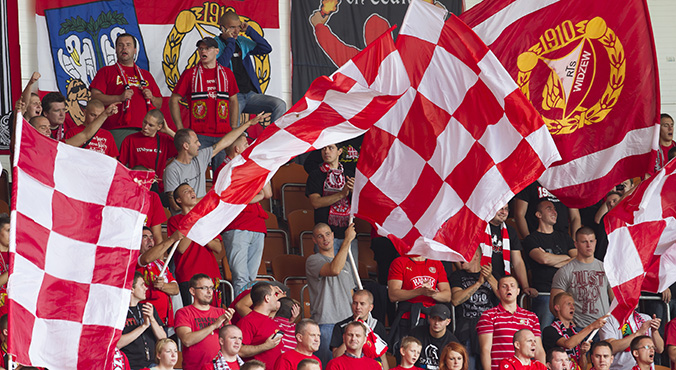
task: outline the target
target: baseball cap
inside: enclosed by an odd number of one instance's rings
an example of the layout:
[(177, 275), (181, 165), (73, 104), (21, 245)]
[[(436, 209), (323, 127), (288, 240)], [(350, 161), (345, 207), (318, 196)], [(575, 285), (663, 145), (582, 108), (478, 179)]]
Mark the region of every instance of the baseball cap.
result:
[(445, 305), (441, 304), (436, 304), (430, 308), (429, 315), (431, 317), (438, 317), (443, 320), (449, 319), (450, 317), (450, 312), (449, 308)]
[(203, 44), (205, 45), (203, 46), (209, 47), (218, 48), (218, 42), (212, 37), (205, 37), (197, 42), (196, 46), (199, 47)]

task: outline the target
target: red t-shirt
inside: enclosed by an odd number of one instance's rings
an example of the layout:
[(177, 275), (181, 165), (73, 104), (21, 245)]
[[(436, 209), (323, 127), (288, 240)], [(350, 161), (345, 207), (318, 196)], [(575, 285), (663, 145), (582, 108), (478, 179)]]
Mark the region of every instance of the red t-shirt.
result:
[[(164, 266), (164, 262), (160, 260), (156, 260), (145, 266), (140, 266), (137, 262), (136, 270), (143, 274), (145, 284), (149, 288), (146, 292), (146, 299), (140, 303), (152, 303), (164, 326), (169, 327), (174, 327), (174, 319), (173, 306), (171, 302), (171, 297), (167, 294), (154, 288), (154, 283), (155, 279), (159, 274)], [(165, 283), (172, 283), (176, 281), (170, 271), (166, 268), (165, 275)]]
[(408, 368), (403, 367), (400, 365), (393, 368), (389, 370), (424, 370), (421, 368), (413, 366)]
[(492, 334), (491, 359), (492, 359), (491, 366), (492, 370), (497, 370), (501, 360), (514, 356), (513, 337), (516, 332), (521, 329), (530, 329), (536, 337), (541, 337), (540, 324), (538, 318), (533, 312), (518, 307), (513, 314), (505, 309), (500, 303), (498, 306), (484, 312), (476, 326), (477, 334)]
[(364, 356), (360, 358), (354, 358), (344, 354), (340, 356), (329, 361), (327, 365), (326, 370), (357, 370), (355, 369), (364, 370), (382, 370), (381, 366), (378, 362), (371, 358)]
[[(203, 364), (201, 370), (215, 370), (213, 360), (215, 359), (213, 359)], [(240, 365), (238, 361), (230, 362), (226, 361), (227, 364), (230, 370), (238, 370), (240, 369)]]
[(499, 367), (500, 370), (547, 370), (546, 366), (540, 362), (536, 360), (532, 359), (529, 365), (523, 365), (520, 360), (515, 357), (509, 357), (511, 358), (504, 359), (500, 362)]
[[(173, 91), (176, 94), (181, 95), (188, 104), (190, 111), (190, 123), (184, 126), (192, 129), (198, 134), (216, 137), (224, 135), (232, 130), (229, 118), (229, 97), (217, 97), (218, 86), (216, 81), (217, 73), (217, 68), (209, 69), (203, 68), (203, 73), (204, 89), (208, 94), (208, 98), (193, 101), (191, 95), (194, 91), (193, 81), (194, 76), (198, 69), (197, 66), (187, 70), (182, 74)], [(226, 77), (222, 89), (230, 96), (236, 95), (239, 91), (237, 85), (233, 72), (228, 68), (223, 68)]]
[[(189, 281), (191, 277), (198, 273), (205, 273), (213, 279), (221, 280), (221, 276), (217, 261), (211, 250), (207, 247), (199, 245), (192, 241), (190, 245), (183, 254), (176, 251), (174, 258), (175, 264), (175, 271), (176, 277), (179, 283)], [(177, 230), (184, 215), (179, 214), (171, 217), (168, 221), (167, 227), (168, 235), (172, 235)], [(221, 240), (220, 235), (217, 239)]]
[[(182, 353), (183, 357), (183, 370), (197, 370), (201, 369), (202, 365), (215, 357), (220, 350), (220, 346), (218, 338), (218, 328), (201, 341), (189, 347), (184, 345)], [(215, 322), (217, 318), (225, 313), (224, 309), (210, 306), (207, 311), (201, 311), (192, 305), (180, 309), (176, 312), (175, 323), (176, 328), (183, 326), (190, 328), (193, 333), (207, 327)]]
[(237, 325), (237, 324), (242, 317), (239, 314), (235, 308), (236, 304), (247, 295), (250, 294), (251, 290), (250, 288), (245, 290), (236, 297), (235, 298), (227, 308), (231, 308), (235, 311), (232, 318), (231, 319), (231, 323), (235, 325)]
[[(114, 158), (117, 158), (119, 154), (116, 144), (112, 135), (109, 131), (101, 128), (91, 139), (85, 148), (91, 150), (102, 153)], [(68, 139), (73, 137), (84, 130), (86, 126), (82, 125), (81, 126), (77, 126), (71, 129), (66, 132), (65, 139)]]
[(150, 195), (150, 207), (144, 225), (150, 227), (161, 224), (167, 221), (167, 218), (159, 196), (160, 195), (152, 191), (149, 191)]
[[(162, 181), (163, 177), (163, 173), (166, 167), (168, 159), (177, 155), (177, 152), (174, 146), (172, 138), (168, 135), (158, 132), (155, 137), (148, 137), (139, 132), (127, 136), (123, 141), (120, 148), (119, 161), (124, 165), (130, 168), (140, 165), (155, 171), (159, 181), (160, 191), (164, 191)], [(158, 137), (159, 139), (159, 155), (157, 151), (158, 145)]]
[[(278, 326), (272, 319), (256, 311), (253, 311), (238, 321), (237, 326), (242, 330), (242, 345), (259, 345), (263, 343), (274, 333), (278, 331)], [(252, 359), (260, 360), (266, 364), (266, 368), (270, 369), (274, 368), (275, 363), (281, 354), (281, 342), (276, 347), (258, 354), (250, 358), (244, 358), (245, 361)]]
[[(448, 283), (446, 272), (441, 262), (436, 260), (427, 259), (424, 261), (415, 261), (406, 256), (400, 256), (392, 262), (387, 280), (397, 280), (402, 281), (402, 289), (407, 290), (411, 290), (422, 287), (425, 282), (428, 282), (433, 288), (437, 289), (439, 283)], [(437, 303), (433, 298), (420, 295), (407, 301), (413, 303), (422, 302), (425, 307), (431, 307)]]
[(321, 368), (321, 362), (317, 356), (313, 355), (307, 356), (302, 354), (294, 349), (295, 350), (288, 351), (282, 354), (277, 360), (274, 366), (274, 370), (296, 370), (299, 362), (305, 359), (313, 359), (317, 360), (320, 364), (320, 370)]
[(668, 161), (668, 154), (669, 150), (675, 147), (676, 147), (676, 142), (672, 141), (670, 145), (666, 146), (664, 146), (660, 145), (660, 149), (662, 150), (664, 161), (664, 163), (662, 163), (662, 167), (664, 167)]
[[(102, 126), (108, 130), (129, 127), (141, 128), (144, 117), (149, 109), (143, 96), (140, 83), (141, 79), (136, 75), (136, 68), (132, 67), (121, 67), (128, 78), (129, 84), (134, 93), (130, 101), (128, 114), (120, 106), (117, 114), (110, 116)], [(100, 68), (90, 85), (90, 89), (96, 89), (107, 95), (121, 95), (126, 88), (117, 65), (117, 64)], [(158, 86), (150, 72), (141, 69), (142, 78), (146, 80), (148, 84), (147, 88), (151, 90), (153, 96), (160, 97), (161, 93)]]

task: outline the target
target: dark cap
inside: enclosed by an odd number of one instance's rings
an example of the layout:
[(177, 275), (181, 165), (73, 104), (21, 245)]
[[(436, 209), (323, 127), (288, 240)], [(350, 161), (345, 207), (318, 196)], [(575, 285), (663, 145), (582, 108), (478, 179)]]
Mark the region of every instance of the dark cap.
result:
[(209, 47), (218, 48), (218, 42), (212, 37), (205, 37), (197, 42), (196, 46), (199, 47), (203, 44), (205, 45), (203, 46)]
[(430, 308), (429, 315), (431, 317), (438, 317), (443, 320), (449, 319), (450, 317), (450, 310), (446, 305), (440, 304), (436, 304)]

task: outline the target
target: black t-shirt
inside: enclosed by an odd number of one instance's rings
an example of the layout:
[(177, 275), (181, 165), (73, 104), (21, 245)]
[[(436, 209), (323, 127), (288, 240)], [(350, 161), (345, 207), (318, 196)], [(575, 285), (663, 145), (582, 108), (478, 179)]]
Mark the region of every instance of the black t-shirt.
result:
[(528, 203), (528, 207), (525, 217), (528, 226), (529, 232), (535, 231), (538, 227), (538, 220), (535, 215), (537, 210), (537, 206), (541, 199), (547, 199), (553, 203), (557, 212), (557, 221), (553, 229), (567, 233), (569, 228), (569, 209), (558, 199), (536, 181), (517, 194), (516, 197)]
[[(309, 174), (306, 185), (306, 196), (316, 193), (323, 197), (324, 191), (324, 184), (327, 174), (318, 168)], [(322, 222), (328, 224), (334, 233), (334, 237), (338, 239), (345, 239), (345, 231), (347, 228), (347, 224), (345, 227), (330, 225), (328, 221), (329, 218), (330, 206), (319, 208), (314, 210), (314, 220), (315, 224)], [(344, 174), (347, 176), (354, 177), (354, 173), (349, 172), (344, 169)], [(347, 197), (348, 203), (352, 197)]]
[(529, 263), (533, 278), (532, 287), (542, 292), (550, 292), (553, 277), (558, 270), (558, 268), (540, 264), (530, 258), (530, 252), (537, 248), (542, 248), (545, 252), (558, 255), (568, 255), (568, 251), (574, 248), (574, 244), (572, 239), (568, 234), (555, 230), (550, 234), (545, 234), (534, 230), (524, 241), (524, 249), (528, 255)]
[[(330, 345), (330, 349), (332, 350), (339, 347), (343, 344), (343, 335), (345, 328), (350, 322), (354, 321), (353, 317), (349, 317), (339, 322), (334, 325)], [(382, 340), (387, 340), (387, 333), (385, 328), (382, 323), (378, 320), (374, 329), (373, 328), (374, 333), (378, 335)]]
[[(345, 170), (349, 173), (356, 173), (356, 167), (364, 136), (363, 134), (358, 137), (336, 144), (337, 148), (343, 150), (338, 161), (343, 165)], [(318, 168), (323, 162), (321, 155), (321, 149), (319, 149), (309, 153), (303, 164), (305, 171), (309, 174)]]
[[(480, 318), (483, 312), (497, 305), (498, 300), (488, 282), (484, 282), (479, 288), (470, 298), (456, 307), (455, 312), (456, 328), (455, 335), (463, 344), (469, 339), (474, 350), (478, 350), (478, 339), (476, 331), (476, 325)], [(451, 288), (458, 287), (458, 288), (465, 289), (475, 284), (480, 277), (480, 273), (473, 273), (463, 270), (459, 270), (452, 273), (449, 279)]]
[[(545, 351), (555, 347), (560, 347), (555, 343), (562, 337), (554, 327), (550, 325), (546, 327), (542, 330), (542, 343)], [(570, 337), (576, 334), (569, 328), (565, 328), (564, 331)], [(574, 349), (566, 350), (569, 357), (573, 358), (575, 353)], [(579, 332), (579, 329), (575, 329)]]
[(235, 52), (232, 57), (231, 60), (232, 71), (235, 77), (239, 91), (239, 92), (244, 94), (256, 90), (246, 70), (245, 70), (242, 58), (242, 50), (236, 42)]
[(414, 366), (424, 369), (435, 370), (439, 369), (439, 360), (441, 352), (446, 345), (451, 342), (459, 342), (455, 335), (451, 332), (450, 323), (444, 336), (440, 338), (435, 338), (430, 335), (429, 330), (429, 325), (427, 324), (412, 329), (409, 334), (422, 342), (422, 347), (419, 359)]
[[(492, 262), (492, 275), (498, 280), (505, 275), (504, 257), (503, 252), (502, 231), (501, 226), (496, 226), (489, 223), (492, 236), (493, 251)], [(510, 251), (522, 251), (522, 246), (516, 231), (513, 227), (506, 225), (509, 237), (510, 245)]]
[[(147, 367), (156, 362), (155, 349), (156, 339), (151, 327), (149, 326), (140, 336), (126, 346), (120, 349), (127, 357), (129, 365), (133, 369), (137, 369)], [(127, 312), (127, 316), (122, 334), (126, 334), (132, 331), (141, 325), (142, 315), (142, 304), (138, 304), (137, 306), (129, 307)], [(154, 310), (155, 321), (161, 325), (161, 320), (156, 310)]]

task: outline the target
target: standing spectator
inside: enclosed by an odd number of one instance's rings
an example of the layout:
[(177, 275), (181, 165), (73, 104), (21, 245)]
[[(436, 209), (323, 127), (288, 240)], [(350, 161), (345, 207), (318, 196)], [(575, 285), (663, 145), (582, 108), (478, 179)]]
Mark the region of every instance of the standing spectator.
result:
[(49, 120), (49, 127), (51, 134), (50, 136), (57, 141), (63, 141), (65, 138), (65, 134), (67, 130), (74, 126), (74, 123), (70, 122), (70, 125), (66, 123), (66, 116), (65, 97), (59, 92), (50, 92), (43, 97), (42, 102), (42, 115)]
[(664, 342), (659, 332), (659, 328), (662, 321), (654, 316), (651, 320), (650, 316), (633, 311), (627, 320), (621, 325), (611, 314), (606, 323), (599, 332), (600, 338), (611, 345), (614, 358), (610, 370), (629, 370), (634, 366), (635, 362), (631, 354), (631, 350), (630, 345), (633, 339), (642, 336), (647, 336), (652, 338), (657, 353), (662, 353), (664, 349)]
[(560, 347), (554, 347), (546, 351), (546, 365), (548, 370), (571, 370), (571, 363), (566, 351)]
[(538, 342), (534, 334), (529, 329), (521, 329), (515, 333), (513, 338), (514, 356), (504, 359), (500, 363), (500, 369), (509, 370), (545, 370), (546, 366), (541, 362), (535, 359), (534, 359), (538, 346)]
[(459, 342), (458, 340), (448, 327), (451, 321), (449, 308), (443, 304), (438, 304), (431, 307), (428, 318), (428, 322), (424, 325), (413, 328), (410, 332), (410, 336), (417, 338), (422, 343), (422, 350), (417, 362), (416, 366), (424, 369), (435, 370), (439, 369), (440, 354), (443, 348), (450, 342)]
[(246, 23), (241, 21), (239, 16), (233, 11), (226, 11), (218, 21), (221, 33), (217, 39), (219, 46), (218, 62), (222, 65), (231, 69), (235, 76), (239, 92), (237, 96), (238, 108), (237, 118), (242, 113), (252, 113), (257, 114), (262, 111), (270, 113), (272, 122), (277, 121), (286, 111), (286, 105), (284, 101), (272, 96), (263, 94), (253, 61), (253, 56), (260, 56), (268, 54), (273, 50), (270, 44), (255, 30)]
[(255, 359), (261, 361), (266, 364), (266, 367), (272, 368), (281, 354), (281, 346), (280, 346), (282, 335), (276, 323), (270, 318), (271, 314), (279, 309), (279, 302), (276, 292), (269, 283), (259, 282), (251, 289), (251, 297), (253, 304), (252, 311), (238, 322), (237, 325), (242, 331), (243, 338), (242, 342), (243, 344), (239, 354), (246, 360)]
[[(172, 118), (178, 129), (184, 128), (179, 101), (184, 100), (188, 105), (190, 116), (189, 124), (185, 126), (194, 130), (202, 144), (209, 146), (215, 145), (222, 137), (238, 125), (238, 110), (237, 93), (239, 92), (234, 75), (230, 69), (224, 67), (217, 63), (216, 58), (219, 52), (218, 43), (213, 37), (206, 37), (197, 42), (197, 50), (200, 60), (195, 66), (184, 71), (176, 85), (169, 101)], [(221, 152), (214, 156), (212, 160), (212, 169), (218, 168), (225, 158), (225, 154)]]
[(219, 339), (220, 349), (215, 357), (202, 365), (201, 370), (239, 369), (244, 362), (238, 354), (242, 346), (242, 332), (236, 325), (224, 325), (219, 331)]
[(516, 278), (507, 275), (498, 281), (498, 297), (500, 301), (497, 307), (488, 310), (483, 313), (477, 325), (477, 331), (479, 336), (480, 356), (483, 369), (491, 369), (496, 370), (501, 360), (511, 357), (514, 353), (513, 345), (511, 340), (516, 332), (521, 329), (530, 329), (536, 337), (537, 348), (534, 357), (543, 362), (545, 356), (540, 337), (540, 325), (536, 315), (517, 306), (517, 297), (520, 292)]
[(367, 329), (365, 325), (357, 321), (353, 321), (346, 326), (343, 336), (343, 341), (346, 345), (346, 350), (344, 354), (331, 360), (326, 367), (327, 370), (353, 370), (357, 369), (364, 370), (380, 370), (381, 366), (374, 360), (363, 355), (362, 349), (366, 341)]
[(668, 114), (662, 112), (660, 122), (660, 137), (659, 135), (660, 150), (658, 150), (657, 163), (656, 161), (655, 172), (659, 171), (663, 167), (664, 167), (669, 160), (668, 155), (669, 150), (676, 147), (676, 142), (673, 141), (673, 136), (674, 122), (672, 117)]
[[(81, 147), (101, 153), (102, 153), (114, 158), (118, 158), (119, 152), (117, 146), (111, 133), (97, 125), (97, 129), (93, 135), (85, 143), (80, 145)], [(84, 131), (90, 125), (92, 125), (98, 117), (106, 111), (105, 106), (99, 100), (93, 99), (87, 103), (85, 111), (85, 120), (83, 125), (74, 127), (67, 131), (65, 135), (65, 139), (69, 139)], [(104, 118), (114, 113), (111, 109)]]
[(306, 359), (313, 359), (319, 362), (319, 358), (312, 354), (319, 349), (321, 335), (319, 327), (312, 319), (302, 319), (296, 327), (296, 333), (295, 333), (297, 344), (296, 348), (282, 354), (277, 360), (274, 367), (274, 370), (296, 370), (300, 362)]
[[(575, 259), (557, 271), (552, 282), (551, 296), (555, 297), (560, 293), (565, 291), (572, 294), (575, 302), (575, 311), (574, 320), (575, 324), (582, 327), (587, 326), (599, 318), (609, 313), (609, 304), (614, 297), (603, 267), (603, 263), (594, 258), (596, 241), (594, 231), (588, 227), (583, 227), (576, 232), (575, 239), (575, 246), (577, 250), (577, 255)], [(553, 313), (553, 307), (549, 308)]]
[(183, 370), (200, 370), (203, 364), (215, 357), (220, 349), (218, 336), (212, 334), (226, 324), (228, 324), (234, 310), (230, 309), (224, 309), (211, 306), (215, 287), (210, 277), (204, 274), (196, 274), (190, 280), (190, 293), (194, 299), (192, 305), (181, 308), (176, 312), (175, 325), (177, 335), (183, 345), (182, 353), (183, 357)]
[[(285, 296), (279, 296), (280, 307), (275, 314), (273, 320), (278, 326), (283, 335), (281, 343), (282, 347), (280, 352), (284, 353), (294, 349), (297, 344), (295, 336), (296, 329), (296, 325), (295, 321), (299, 318), (300, 310), (300, 305), (294, 300)], [(278, 288), (273, 287), (274, 291)]]
[(150, 72), (142, 69), (135, 64), (135, 56), (137, 52), (137, 40), (133, 35), (125, 33), (118, 36), (115, 41), (117, 61), (115, 65), (107, 66), (99, 69), (95, 77), (90, 84), (92, 99), (98, 99), (106, 106), (117, 103), (123, 103), (119, 113), (108, 118), (103, 128), (111, 131), (118, 146), (128, 134), (137, 132), (146, 113), (153, 109), (162, 107), (162, 98), (159, 88)]
[(612, 363), (613, 363), (614, 359), (612, 347), (608, 342), (601, 340), (593, 344), (591, 348), (591, 354), (592, 370), (609, 370)]
[(650, 370), (654, 368), (654, 362), (656, 347), (651, 337), (645, 336), (640, 336), (633, 339), (630, 345), (632, 355), (636, 363), (632, 370)]
[(354, 224), (350, 224), (345, 233), (345, 238), (337, 254), (334, 255), (334, 247), (333, 232), (327, 224), (319, 223), (313, 228), (313, 240), (319, 248), (319, 252), (309, 256), (306, 262), (306, 273), (309, 288), (311, 312), (311, 316), (319, 325), (321, 333), (321, 341), (319, 350), (316, 354), (325, 366), (331, 358), (330, 343), (334, 325), (345, 317), (351, 314), (350, 303), (355, 280), (348, 267), (346, 261), (350, 244), (356, 235)]
[(536, 181), (517, 194), (514, 204), (514, 218), (516, 223), (517, 229), (522, 237), (525, 238), (534, 230), (538, 228), (538, 221), (535, 215), (539, 203), (543, 200), (548, 200), (553, 203), (556, 209), (558, 216), (554, 229), (568, 234), (572, 236), (577, 229), (581, 227), (581, 221), (579, 209), (574, 208), (568, 208), (538, 182)]

